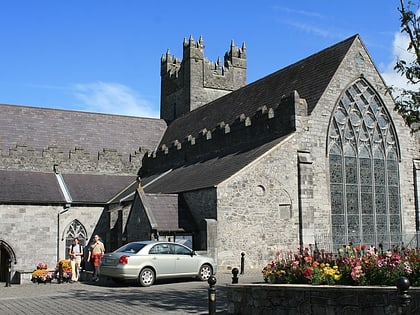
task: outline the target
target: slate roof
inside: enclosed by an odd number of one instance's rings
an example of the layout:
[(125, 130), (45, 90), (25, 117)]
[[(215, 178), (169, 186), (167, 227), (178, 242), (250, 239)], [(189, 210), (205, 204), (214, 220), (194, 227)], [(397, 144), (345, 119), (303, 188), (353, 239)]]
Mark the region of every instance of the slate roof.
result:
[[(300, 97), (306, 99), (308, 107), (308, 115), (313, 110), (355, 40), (360, 40), (358, 34), (347, 39), (255, 82), (230, 93), (210, 103), (184, 115), (175, 120), (169, 125), (160, 145), (164, 144), (168, 146), (176, 140), (182, 141), (189, 135), (196, 136), (202, 129), (212, 130), (221, 122), (231, 125), (242, 114), (252, 118), (261, 106), (269, 108), (277, 108), (282, 97), (290, 95), (296, 90)], [(295, 131), (291, 129), (280, 134), (274, 139), (267, 139), (267, 142), (255, 142), (253, 147), (249, 147), (241, 151), (218, 156), (192, 164), (185, 164), (166, 173), (154, 174), (142, 179), (142, 184), (146, 193), (177, 193), (216, 186), (258, 158)]]
[(63, 174), (64, 182), (65, 182), (72, 199), (73, 203), (103, 204), (108, 202), (116, 195), (123, 191), (129, 186), (136, 182), (136, 176), (101, 175), (81, 174)]
[(157, 231), (176, 232), (182, 232), (191, 231), (195, 230), (194, 220), (189, 210), (182, 206), (178, 206), (178, 195), (174, 194), (146, 194), (143, 196), (147, 199), (147, 203), (152, 210)]
[(237, 172), (284, 140), (287, 137), (277, 138), (260, 146), (248, 150), (240, 151), (193, 164), (187, 165), (183, 167), (177, 168), (167, 173), (157, 174), (146, 178), (142, 178), (141, 182), (146, 193), (177, 193), (211, 187), (214, 187)]
[[(65, 198), (61, 191), (58, 181), (54, 173), (33, 172), (25, 171), (12, 171), (0, 170), (0, 203), (11, 204), (66, 204)], [(72, 198), (72, 204), (97, 205), (104, 205), (113, 197), (125, 189), (136, 180), (135, 176), (100, 175), (78, 174), (65, 174), (63, 177)]]
[(15, 203), (22, 204), (61, 204), (65, 202), (64, 196), (62, 194), (55, 175), (54, 173), (41, 173), (33, 172), (11, 171), (4, 171), (0, 170), (0, 202), (13, 204)]
[(169, 125), (159, 145), (165, 144), (169, 146), (175, 140), (181, 141), (190, 135), (196, 136), (202, 129), (213, 130), (221, 121), (231, 125), (242, 113), (251, 118), (261, 106), (276, 107), (282, 96), (287, 96), (294, 91), (298, 92), (300, 97), (306, 99), (308, 106), (308, 114), (311, 113), (352, 44), (359, 36), (355, 35), (347, 39), (300, 61), (226, 95), (214, 101), (186, 114), (175, 120)]
[(81, 147), (97, 157), (97, 152), (102, 152), (104, 148), (115, 149), (125, 157), (139, 149), (153, 151), (159, 142), (166, 128), (166, 121), (159, 119), (135, 117), (64, 110), (0, 104), (0, 154), (7, 154), (9, 149), (14, 147), (18, 144), (25, 144), (38, 151), (53, 145), (72, 151), (75, 147)]

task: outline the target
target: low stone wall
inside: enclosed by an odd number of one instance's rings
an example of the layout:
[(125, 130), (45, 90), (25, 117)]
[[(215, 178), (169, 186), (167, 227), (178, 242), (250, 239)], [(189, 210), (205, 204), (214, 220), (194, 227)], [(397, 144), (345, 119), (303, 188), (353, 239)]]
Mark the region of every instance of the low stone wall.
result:
[(32, 274), (33, 270), (29, 271), (18, 270), (14, 272), (14, 275), (12, 272), (11, 280), (11, 284), (25, 284), (30, 283), (32, 278)]
[[(396, 287), (390, 287), (372, 286), (368, 287), (344, 286), (288, 285), (263, 284), (233, 284), (227, 286), (228, 314), (253, 315), (267, 315), (290, 314), (296, 315), (300, 314), (305, 315), (330, 315), (341, 314), (345, 315), (356, 314), (382, 315), (387, 314), (420, 314), (420, 288), (411, 288), (407, 291), (411, 298), (408, 306), (401, 310), (399, 292)], [(403, 311), (407, 313), (399, 313)]]

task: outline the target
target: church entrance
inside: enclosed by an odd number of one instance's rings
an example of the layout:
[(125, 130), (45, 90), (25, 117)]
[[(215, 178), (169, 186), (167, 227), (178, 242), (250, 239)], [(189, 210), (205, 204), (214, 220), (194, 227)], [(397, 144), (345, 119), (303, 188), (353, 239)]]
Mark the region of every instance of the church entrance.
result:
[(0, 282), (6, 282), (8, 274), (8, 268), (9, 260), (11, 260), (11, 258), (8, 252), (2, 243), (0, 246)]
[(7, 280), (9, 269), (9, 263), (11, 264), (16, 263), (16, 257), (14, 252), (10, 246), (5, 242), (1, 240), (0, 241), (0, 282), (7, 282), (8, 278)]

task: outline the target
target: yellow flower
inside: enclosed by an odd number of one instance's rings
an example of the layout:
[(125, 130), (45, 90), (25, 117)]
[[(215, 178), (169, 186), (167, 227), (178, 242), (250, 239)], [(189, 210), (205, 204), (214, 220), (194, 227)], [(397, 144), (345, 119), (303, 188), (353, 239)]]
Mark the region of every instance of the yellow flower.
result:
[(32, 274), (32, 278), (44, 277), (47, 276), (48, 272), (47, 270), (43, 269), (39, 269), (35, 270)]

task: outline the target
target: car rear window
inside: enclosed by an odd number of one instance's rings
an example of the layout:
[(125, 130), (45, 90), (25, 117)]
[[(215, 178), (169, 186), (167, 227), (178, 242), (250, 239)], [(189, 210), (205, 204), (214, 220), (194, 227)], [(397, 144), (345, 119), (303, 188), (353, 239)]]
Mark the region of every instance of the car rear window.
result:
[(124, 246), (123, 246), (116, 250), (116, 252), (117, 252), (136, 253), (140, 251), (146, 244), (140, 243), (130, 243), (132, 244), (127, 244)]

